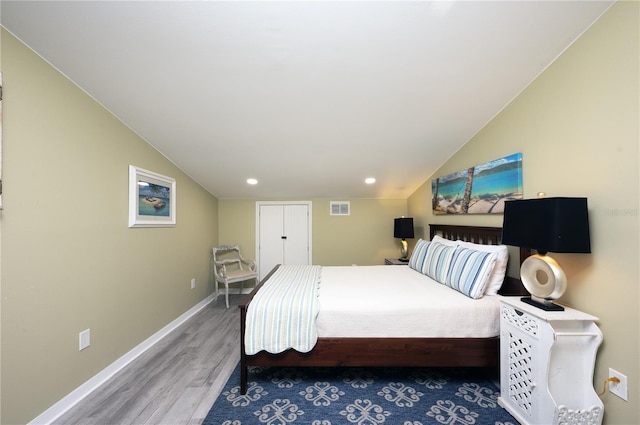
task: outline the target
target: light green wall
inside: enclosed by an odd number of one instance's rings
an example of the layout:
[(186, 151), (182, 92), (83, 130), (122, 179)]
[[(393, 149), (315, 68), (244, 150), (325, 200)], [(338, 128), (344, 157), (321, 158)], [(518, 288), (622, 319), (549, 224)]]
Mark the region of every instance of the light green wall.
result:
[[(138, 136), (8, 33), (2, 32), (2, 56), (4, 84), (3, 150), (4, 176), (4, 209), (1, 213), (2, 287), (1, 333), (2, 339), (2, 424), (21, 424), (29, 421), (210, 294), (210, 247), (217, 243), (217, 200), (196, 184)], [(128, 164), (176, 178), (177, 188), (177, 225), (173, 228), (128, 228)], [(91, 328), (91, 347), (80, 352), (78, 348), (78, 333)], [(190, 290), (190, 278), (196, 278), (197, 288)]]
[[(312, 203), (312, 260), (314, 264), (325, 265), (348, 265), (355, 264), (362, 265), (383, 264), (386, 257), (395, 257), (399, 255), (400, 244), (393, 236), (393, 219), (405, 215), (407, 210), (407, 200), (350, 199), (351, 212), (350, 216), (330, 216), (329, 211), (330, 201), (346, 201), (342, 199), (309, 199)], [(251, 200), (219, 199), (219, 232), (221, 244), (239, 244), (245, 256), (256, 258), (256, 202), (261, 200)]]
[[(611, 394), (604, 395), (606, 424), (640, 424), (639, 381), (639, 276), (639, 192), (640, 88), (639, 2), (618, 2), (609, 11), (513, 102), (435, 173), (434, 178), (516, 152), (522, 152), (524, 196), (530, 199), (542, 190), (549, 196), (588, 196), (592, 242), (592, 255), (554, 255), (568, 274), (569, 287), (561, 302), (600, 317), (599, 325), (604, 335), (604, 342), (599, 351), (594, 382), (600, 392), (610, 366), (629, 377), (629, 401), (625, 402)], [(421, 224), (437, 222), (501, 226), (502, 216), (433, 216), (430, 209), (431, 189), (428, 181), (408, 201), (409, 213)]]
[(330, 201), (344, 201), (340, 199), (318, 199), (313, 201), (313, 263), (328, 266), (351, 265), (370, 265), (383, 264), (386, 257), (395, 258), (399, 257), (400, 242), (393, 237), (393, 218), (407, 215), (407, 200), (350, 199), (350, 216), (330, 216)]

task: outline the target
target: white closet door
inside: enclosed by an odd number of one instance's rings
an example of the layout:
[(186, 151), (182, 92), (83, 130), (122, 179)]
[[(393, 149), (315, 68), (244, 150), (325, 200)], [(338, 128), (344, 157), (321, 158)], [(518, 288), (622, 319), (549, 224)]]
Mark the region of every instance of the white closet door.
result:
[(310, 203), (257, 203), (257, 250), (256, 257), (258, 262), (259, 277), (261, 281), (277, 264), (296, 265), (302, 265), (311, 264), (311, 224)]
[(258, 259), (259, 279), (262, 280), (266, 275), (270, 271), (278, 264), (282, 264), (284, 260), (283, 242), (281, 238), (283, 235), (284, 213), (284, 209), (282, 205), (259, 205), (258, 238)]
[(284, 235), (286, 239), (284, 239), (284, 260), (283, 264), (292, 265), (306, 265), (310, 264), (309, 251), (309, 224), (308, 205), (286, 205), (284, 212)]

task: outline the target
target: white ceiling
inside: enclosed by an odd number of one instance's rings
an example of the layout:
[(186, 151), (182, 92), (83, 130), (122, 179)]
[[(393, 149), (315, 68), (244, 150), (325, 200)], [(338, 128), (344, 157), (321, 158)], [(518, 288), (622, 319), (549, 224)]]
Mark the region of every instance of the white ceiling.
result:
[[(218, 198), (406, 198), (545, 69), (556, 58), (610, 6), (612, 1), (442, 1), (436, 2), (228, 1), (1, 1), (1, 24), (83, 89)], [(256, 187), (245, 184), (249, 176), (260, 180)], [(378, 182), (365, 186), (363, 179), (373, 176)]]

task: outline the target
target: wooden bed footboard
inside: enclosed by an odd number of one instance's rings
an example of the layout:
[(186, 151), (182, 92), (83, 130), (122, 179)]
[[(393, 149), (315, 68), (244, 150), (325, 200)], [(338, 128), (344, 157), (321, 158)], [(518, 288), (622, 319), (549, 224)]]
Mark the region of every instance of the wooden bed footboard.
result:
[[(277, 269), (272, 270), (240, 304), (241, 336), (241, 394), (246, 394), (248, 382), (248, 370), (249, 366), (324, 367), (498, 367), (500, 351), (499, 337), (483, 338), (320, 338), (312, 351), (305, 353), (289, 350), (279, 354), (261, 352), (254, 355), (246, 355), (244, 342), (247, 307), (255, 294)], [(482, 244), (498, 244), (501, 236), (501, 228), (465, 226), (430, 225), (431, 239), (437, 233), (449, 239), (459, 239)], [(518, 279), (507, 277), (501, 293), (505, 295), (522, 295), (526, 292)], [(521, 251), (522, 259), (526, 258), (527, 253)]]

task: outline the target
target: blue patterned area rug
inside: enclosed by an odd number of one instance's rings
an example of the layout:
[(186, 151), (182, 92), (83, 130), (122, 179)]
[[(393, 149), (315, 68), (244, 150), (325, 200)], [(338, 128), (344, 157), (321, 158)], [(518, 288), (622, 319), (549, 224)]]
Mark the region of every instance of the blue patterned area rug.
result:
[(239, 367), (237, 367), (205, 419), (202, 425), (247, 425), (256, 424), (283, 425), (287, 424), (330, 425), (346, 424), (373, 425), (381, 424), (404, 425), (446, 424), (455, 425), (517, 425), (517, 421), (506, 411), (498, 405), (499, 388), (496, 384), (497, 377), (485, 370), (436, 368), (250, 368), (247, 395), (240, 395), (239, 380)]

